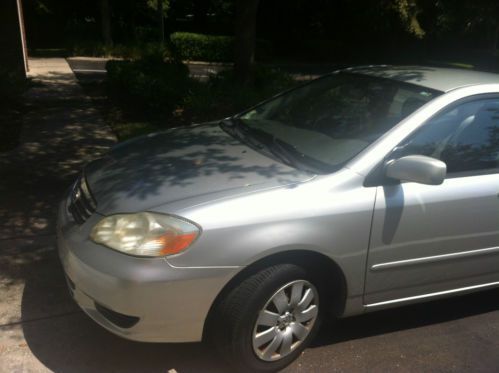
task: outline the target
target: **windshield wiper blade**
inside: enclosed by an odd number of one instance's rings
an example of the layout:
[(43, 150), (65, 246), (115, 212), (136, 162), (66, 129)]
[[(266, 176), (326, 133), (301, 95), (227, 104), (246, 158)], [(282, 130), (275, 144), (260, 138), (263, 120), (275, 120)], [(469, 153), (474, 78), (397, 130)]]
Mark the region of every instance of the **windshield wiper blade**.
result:
[(273, 137), (272, 142), (274, 146), (272, 149), (274, 153), (279, 153), (275, 155), (278, 155), (282, 160), (283, 156), (285, 159), (284, 161), (295, 168), (304, 169), (311, 172), (323, 174), (329, 172), (330, 165), (326, 164), (308, 156), (304, 153), (299, 151), (296, 147), (274, 136)]
[(296, 168), (302, 168), (303, 163), (298, 159), (304, 155), (298, 151), (291, 146), (292, 150), (289, 149), (287, 144), (281, 140), (274, 136), (272, 138), (272, 147), (270, 147), (271, 152), (284, 162)]
[(220, 124), (222, 128), (248, 145), (261, 151), (264, 150), (270, 155), (274, 156), (278, 160), (295, 168), (315, 173), (328, 173), (328, 165), (309, 157), (290, 144), (285, 142), (273, 135), (262, 130), (245, 125), (235, 118), (224, 119)]
[(220, 126), (227, 132), (240, 140), (244, 143), (250, 146), (259, 150), (263, 149), (267, 145), (255, 136), (255, 131), (244, 125), (236, 119), (231, 118), (229, 119), (225, 119), (220, 122)]
[(234, 122), (229, 118), (225, 118), (227, 119), (224, 119), (219, 122), (219, 126), (225, 131), (233, 135), (237, 135), (236, 126)]

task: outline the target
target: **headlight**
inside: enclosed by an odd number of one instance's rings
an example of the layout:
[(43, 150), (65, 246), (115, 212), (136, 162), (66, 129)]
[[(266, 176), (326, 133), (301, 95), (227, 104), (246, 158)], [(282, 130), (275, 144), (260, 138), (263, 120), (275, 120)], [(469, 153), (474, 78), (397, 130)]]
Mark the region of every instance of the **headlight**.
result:
[(171, 216), (146, 212), (134, 214), (118, 214), (103, 218), (100, 222), (95, 225), (91, 233), (90, 237), (94, 242), (131, 255), (153, 257), (177, 254), (189, 247), (199, 234), (199, 228), (193, 224)]

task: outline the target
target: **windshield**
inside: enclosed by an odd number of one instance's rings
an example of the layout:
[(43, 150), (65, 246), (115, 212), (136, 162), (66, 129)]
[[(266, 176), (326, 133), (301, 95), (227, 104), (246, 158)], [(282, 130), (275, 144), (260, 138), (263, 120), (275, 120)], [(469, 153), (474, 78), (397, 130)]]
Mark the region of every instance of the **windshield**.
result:
[(400, 121), (426, 103), (441, 93), (427, 88), (387, 79), (342, 72), (326, 76), (275, 98), (233, 118), (248, 130), (244, 133), (258, 133), (263, 134), (272, 140), (267, 145), (274, 148), (278, 143), (282, 149), (287, 148), (287, 159), (293, 156), (299, 158), (301, 163), (312, 161), (316, 170), (319, 163), (324, 174), (338, 169)]

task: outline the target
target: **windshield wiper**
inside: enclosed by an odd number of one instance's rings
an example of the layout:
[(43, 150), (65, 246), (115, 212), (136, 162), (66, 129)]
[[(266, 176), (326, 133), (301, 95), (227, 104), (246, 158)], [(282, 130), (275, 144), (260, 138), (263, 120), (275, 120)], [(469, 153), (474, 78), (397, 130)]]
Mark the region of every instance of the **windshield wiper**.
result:
[(254, 131), (237, 120), (232, 118), (228, 118), (230, 119), (225, 119), (220, 122), (220, 127), (230, 134), (249, 146), (258, 150), (262, 150), (265, 146), (265, 144), (254, 136)]
[(270, 155), (276, 158), (280, 161), (292, 167), (310, 172), (323, 174), (329, 172), (330, 165), (324, 163), (316, 160), (308, 156), (301, 152), (295, 147), (285, 142), (273, 135), (262, 130), (245, 125), (236, 119), (232, 118), (223, 120), (220, 125), (224, 130), (231, 134), (250, 146), (260, 151), (264, 150)]
[(321, 174), (329, 172), (330, 165), (326, 164), (308, 156), (302, 152), (301, 152), (294, 146), (285, 142), (277, 137), (273, 136), (272, 141), (273, 146), (270, 150), (275, 154), (282, 160), (286, 163), (296, 168), (300, 169), (304, 169), (307, 171)]
[(222, 129), (245, 143), (251, 142), (250, 146), (251, 145), (261, 147), (262, 145), (258, 142), (254, 141), (248, 134), (248, 128), (232, 118), (228, 118), (221, 121), (219, 126), (223, 128)]

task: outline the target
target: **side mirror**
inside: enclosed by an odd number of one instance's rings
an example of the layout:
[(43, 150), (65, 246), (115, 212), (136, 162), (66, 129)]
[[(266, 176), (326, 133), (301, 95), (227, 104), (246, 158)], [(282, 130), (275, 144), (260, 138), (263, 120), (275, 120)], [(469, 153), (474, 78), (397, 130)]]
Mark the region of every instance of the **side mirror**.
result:
[(447, 167), (445, 163), (437, 159), (420, 155), (411, 155), (387, 162), (385, 166), (385, 175), (390, 178), (403, 181), (407, 181), (431, 185), (437, 185), (442, 184), (446, 176)]

